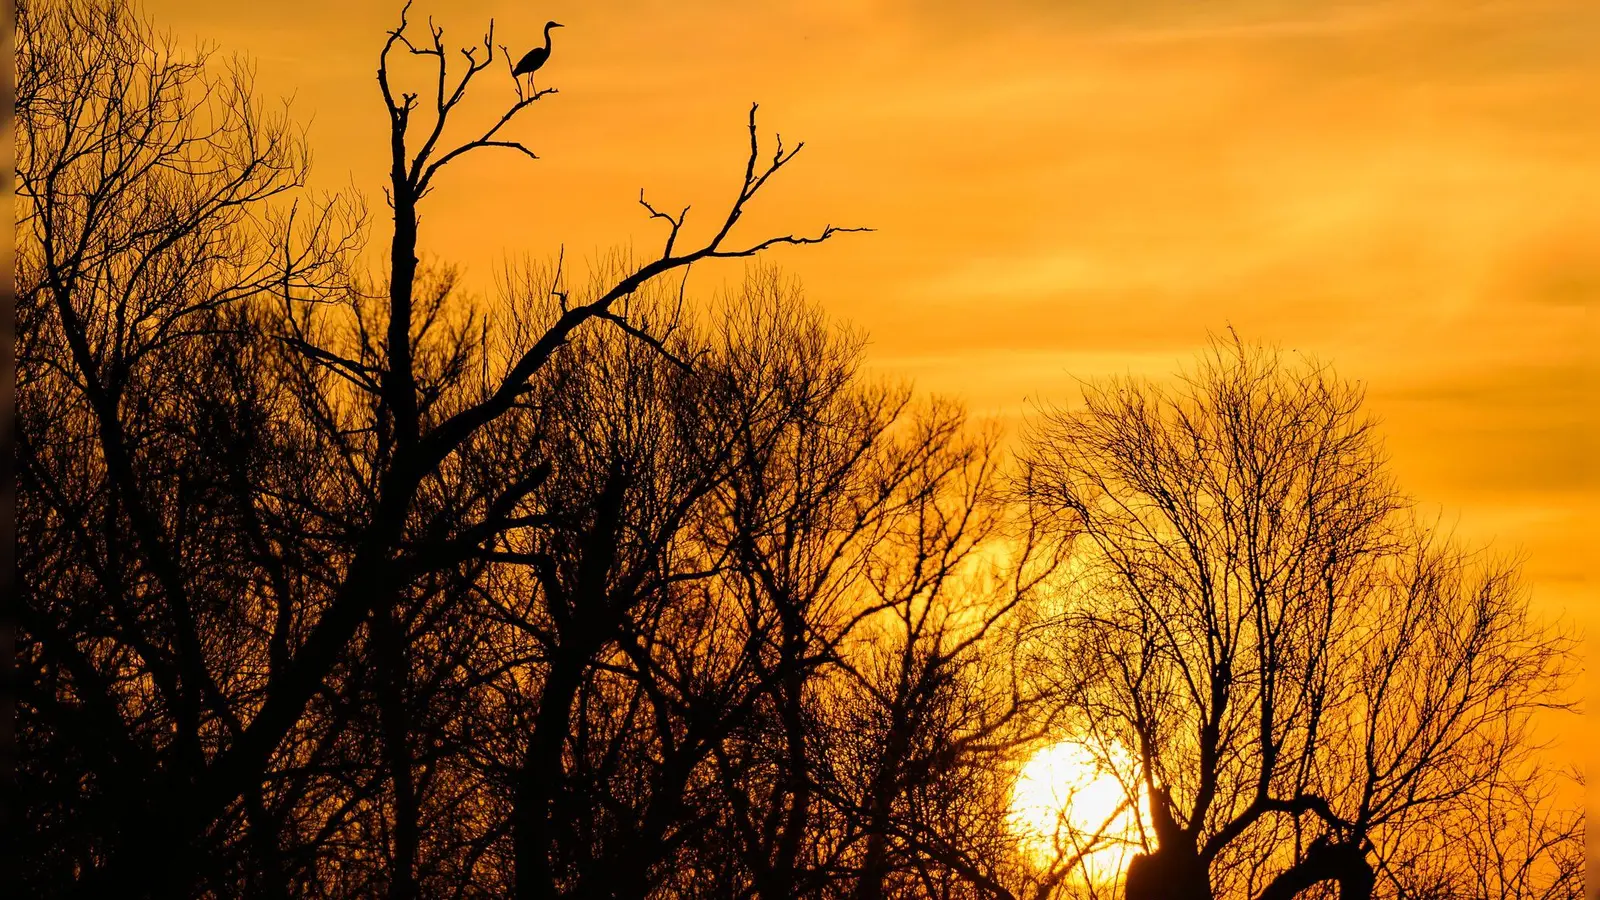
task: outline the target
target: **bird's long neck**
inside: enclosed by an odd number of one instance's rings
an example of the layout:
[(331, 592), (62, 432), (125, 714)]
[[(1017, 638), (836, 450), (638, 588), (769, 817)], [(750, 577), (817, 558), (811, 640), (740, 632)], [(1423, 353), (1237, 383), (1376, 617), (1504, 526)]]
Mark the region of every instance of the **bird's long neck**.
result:
[(551, 48), (551, 33), (552, 29), (550, 25), (547, 25), (544, 29), (544, 49), (548, 52)]

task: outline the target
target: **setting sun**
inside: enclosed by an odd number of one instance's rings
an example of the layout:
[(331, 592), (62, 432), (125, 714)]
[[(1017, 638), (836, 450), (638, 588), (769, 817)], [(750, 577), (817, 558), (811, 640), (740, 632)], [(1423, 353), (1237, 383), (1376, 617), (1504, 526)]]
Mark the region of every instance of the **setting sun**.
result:
[(1082, 741), (1066, 740), (1041, 748), (1023, 765), (1013, 791), (1011, 822), (1026, 853), (1037, 865), (1048, 869), (1069, 863), (1081, 854), (1082, 868), (1075, 874), (1091, 881), (1108, 881), (1123, 869), (1140, 844), (1137, 811), (1123, 782), (1133, 771), (1127, 752), (1119, 745), (1110, 746), (1107, 753), (1099, 755)]

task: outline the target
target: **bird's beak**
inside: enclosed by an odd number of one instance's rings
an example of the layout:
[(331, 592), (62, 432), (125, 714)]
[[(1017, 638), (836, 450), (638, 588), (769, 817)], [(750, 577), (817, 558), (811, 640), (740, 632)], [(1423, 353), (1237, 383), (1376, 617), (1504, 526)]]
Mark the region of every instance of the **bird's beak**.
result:
[(552, 27), (564, 27), (564, 25), (560, 23), (552, 23)]

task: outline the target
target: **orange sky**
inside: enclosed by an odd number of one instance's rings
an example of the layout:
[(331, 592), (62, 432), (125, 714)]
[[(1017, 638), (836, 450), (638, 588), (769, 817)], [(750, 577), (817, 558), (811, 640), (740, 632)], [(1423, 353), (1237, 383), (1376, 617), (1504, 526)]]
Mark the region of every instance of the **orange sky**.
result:
[[(1169, 373), (1219, 328), (1315, 353), (1368, 384), (1404, 486), (1457, 522), (1459, 533), (1523, 551), (1539, 607), (1600, 623), (1600, 472), (1600, 4), (1590, 0), (1002, 0), (990, 3), (688, 0), (417, 3), (414, 19), (434, 12), (452, 48), (474, 42), (488, 17), (519, 54), (549, 17), (565, 22), (539, 84), (559, 87), (516, 131), (543, 159), (485, 154), (447, 174), (424, 206), (422, 246), (464, 266), (482, 291), (505, 254), (591, 256), (623, 243), (654, 250), (660, 240), (635, 203), (640, 186), (661, 206), (719, 210), (737, 184), (747, 103), (761, 101), (763, 126), (809, 145), (746, 221), (747, 235), (841, 223), (879, 229), (773, 258), (804, 281), (810, 297), (871, 332), (873, 365), (914, 376), (922, 387), (966, 397), (976, 412), (1014, 416), (1030, 397), (1070, 398), (1072, 377), (1111, 372)], [(310, 121), (319, 185), (360, 188), (380, 212), (386, 125), (374, 78), (377, 49), (399, 6), (384, 2), (150, 0), (148, 12), (182, 39), (201, 37), (254, 58), (265, 95), (293, 95), (296, 114)], [(740, 277), (736, 267), (696, 274), (706, 290)], [(484, 93), (510, 92), (498, 76)]]

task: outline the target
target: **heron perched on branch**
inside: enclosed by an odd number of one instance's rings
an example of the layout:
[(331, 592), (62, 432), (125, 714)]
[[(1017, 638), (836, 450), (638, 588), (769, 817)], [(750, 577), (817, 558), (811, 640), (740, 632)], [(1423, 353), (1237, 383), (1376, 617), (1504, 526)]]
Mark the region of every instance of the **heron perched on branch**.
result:
[[(545, 64), (551, 54), (551, 29), (564, 26), (560, 23), (553, 21), (548, 21), (544, 27), (544, 46), (531, 49), (519, 60), (513, 70), (513, 76), (518, 77), (524, 74), (531, 75)], [(533, 81), (530, 77), (530, 88)]]

